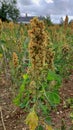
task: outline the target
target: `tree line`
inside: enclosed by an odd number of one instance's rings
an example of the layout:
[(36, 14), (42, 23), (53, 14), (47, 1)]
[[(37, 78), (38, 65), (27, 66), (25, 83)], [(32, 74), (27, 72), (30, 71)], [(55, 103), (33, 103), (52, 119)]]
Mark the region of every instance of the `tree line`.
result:
[(11, 21), (15, 22), (19, 16), (20, 14), (19, 9), (17, 7), (17, 1), (15, 0), (0, 0), (0, 19), (3, 21)]

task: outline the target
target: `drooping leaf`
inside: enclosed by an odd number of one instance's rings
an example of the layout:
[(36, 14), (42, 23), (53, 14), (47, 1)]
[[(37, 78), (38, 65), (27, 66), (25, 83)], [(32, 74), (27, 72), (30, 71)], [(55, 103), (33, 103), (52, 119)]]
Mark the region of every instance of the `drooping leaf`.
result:
[(26, 124), (29, 125), (29, 129), (31, 130), (35, 130), (38, 125), (38, 117), (34, 109), (28, 114), (28, 115), (26, 119)]
[(44, 130), (53, 130), (52, 127), (52, 126), (46, 124), (46, 129)]

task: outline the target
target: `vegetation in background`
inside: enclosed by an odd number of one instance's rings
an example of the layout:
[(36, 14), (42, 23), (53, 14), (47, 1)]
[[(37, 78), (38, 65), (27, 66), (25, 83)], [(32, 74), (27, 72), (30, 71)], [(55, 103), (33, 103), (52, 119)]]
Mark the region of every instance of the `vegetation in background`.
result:
[(52, 22), (50, 16), (46, 16), (46, 18), (44, 18), (45, 25), (50, 26), (54, 24)]
[(19, 15), (19, 11), (16, 5), (17, 4), (16, 0), (1, 0), (0, 3), (0, 19), (3, 21), (14, 21), (14, 23), (17, 19)]

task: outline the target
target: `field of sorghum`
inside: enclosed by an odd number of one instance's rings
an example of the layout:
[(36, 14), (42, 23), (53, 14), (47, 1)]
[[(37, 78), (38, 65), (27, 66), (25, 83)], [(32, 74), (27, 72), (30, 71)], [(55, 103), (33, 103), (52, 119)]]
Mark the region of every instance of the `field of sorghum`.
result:
[[(40, 21), (36, 18), (35, 18), (31, 20), (30, 24), (26, 25), (22, 24), (16, 24), (12, 22), (6, 23), (7, 22), (3, 23), (0, 19), (0, 75), (3, 73), (6, 78), (7, 81), (11, 80), (11, 85), (13, 93), (13, 103), (18, 106), (22, 109), (27, 113), (25, 122), (28, 126), (30, 130), (36, 130), (34, 129), (41, 130), (53, 130), (49, 116), (50, 111), (53, 109), (57, 110), (56, 109), (57, 105), (61, 104), (60, 103), (60, 97), (58, 91), (59, 89), (62, 85), (62, 81), (64, 78), (68, 79), (69, 75), (72, 73), (73, 69), (73, 24), (68, 24), (68, 22), (66, 18), (65, 21), (62, 25), (56, 25), (48, 26), (45, 22), (41, 21)], [(73, 97), (72, 99), (71, 98), (73, 104)], [(62, 129), (60, 130), (64, 130), (66, 129)]]

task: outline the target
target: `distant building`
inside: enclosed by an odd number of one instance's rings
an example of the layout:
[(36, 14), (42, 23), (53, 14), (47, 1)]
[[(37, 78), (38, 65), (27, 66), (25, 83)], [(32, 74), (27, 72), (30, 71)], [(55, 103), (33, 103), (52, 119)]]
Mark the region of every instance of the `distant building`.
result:
[[(29, 21), (35, 17), (37, 16), (27, 16), (27, 13), (26, 16), (22, 17), (22, 16), (18, 18), (17, 22), (19, 23), (23, 23), (27, 24), (31, 22)], [(37, 18), (40, 20), (43, 20), (45, 18), (41, 16)]]

